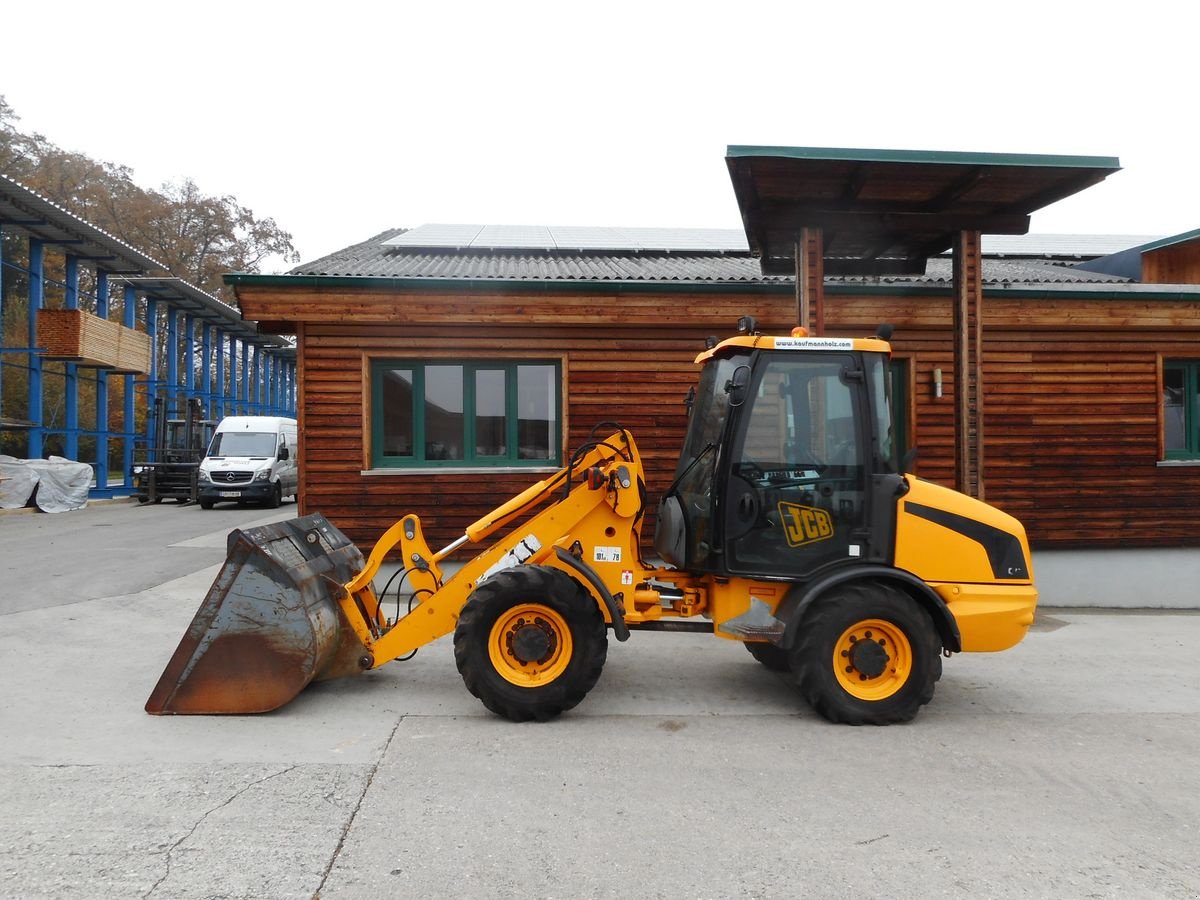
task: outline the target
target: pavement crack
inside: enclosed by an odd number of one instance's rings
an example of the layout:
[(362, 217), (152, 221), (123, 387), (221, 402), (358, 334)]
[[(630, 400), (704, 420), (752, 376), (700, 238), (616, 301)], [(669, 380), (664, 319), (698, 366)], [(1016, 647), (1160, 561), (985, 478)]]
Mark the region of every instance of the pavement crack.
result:
[(205, 812), (185, 834), (176, 841), (167, 849), (165, 859), (166, 871), (143, 896), (143, 900), (147, 900), (171, 875), (172, 856), (176, 850), (196, 832), (209, 816), (228, 806), (244, 793), (265, 782), (287, 774), (296, 769), (296, 764), (282, 770), (263, 777), (242, 787), (221, 803)]
[(313, 896), (313, 900), (320, 900), (321, 893), (343, 849), (346, 840), (355, 820), (372, 785), (375, 776), (392, 743), (399, 728), (407, 717), (402, 715), (397, 721), (382, 748), (377, 759), (369, 771), (359, 797), (341, 832), (338, 842), (315, 890)]

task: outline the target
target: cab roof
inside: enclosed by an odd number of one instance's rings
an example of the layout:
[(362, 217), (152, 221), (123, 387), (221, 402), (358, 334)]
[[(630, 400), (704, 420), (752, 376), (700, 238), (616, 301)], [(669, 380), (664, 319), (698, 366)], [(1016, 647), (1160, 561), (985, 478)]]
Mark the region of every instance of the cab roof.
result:
[(745, 334), (726, 339), (701, 353), (694, 359), (697, 364), (703, 363), (713, 358), (728, 355), (740, 348), (789, 352), (836, 351), (856, 351), (891, 354), (890, 343), (879, 338), (854, 338), (811, 336), (774, 336), (759, 334)]

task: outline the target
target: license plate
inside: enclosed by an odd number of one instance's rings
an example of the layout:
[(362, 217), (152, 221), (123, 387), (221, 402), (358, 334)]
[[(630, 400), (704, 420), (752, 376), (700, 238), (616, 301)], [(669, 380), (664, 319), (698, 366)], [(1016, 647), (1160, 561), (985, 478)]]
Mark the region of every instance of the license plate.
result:
[(240, 498), (240, 491), (223, 491), (218, 493), (218, 496), (225, 498)]

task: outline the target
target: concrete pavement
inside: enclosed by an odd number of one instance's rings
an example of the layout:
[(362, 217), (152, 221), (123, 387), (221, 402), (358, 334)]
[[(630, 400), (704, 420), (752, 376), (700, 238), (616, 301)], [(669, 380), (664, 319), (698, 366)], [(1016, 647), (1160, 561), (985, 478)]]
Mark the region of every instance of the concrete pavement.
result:
[[(5, 585), (0, 611), (0, 895), (15, 897), (825, 897), (898, 896), (1193, 897), (1198, 895), (1200, 696), (1200, 615), (1044, 610), (1030, 638), (1007, 654), (954, 656), (931, 703), (913, 724), (882, 729), (830, 726), (805, 707), (783, 679), (758, 666), (740, 646), (705, 636), (638, 633), (625, 645), (613, 641), (601, 682), (579, 708), (549, 725), (514, 725), (489, 715), (461, 686), (447, 638), (367, 676), (316, 685), (276, 714), (246, 717), (150, 717), (141, 708), (223, 559), (226, 530), (295, 512), (108, 505), (56, 516), (0, 517), (0, 561)], [(65, 535), (43, 550), (32, 526)], [(93, 576), (65, 562), (77, 552)]]

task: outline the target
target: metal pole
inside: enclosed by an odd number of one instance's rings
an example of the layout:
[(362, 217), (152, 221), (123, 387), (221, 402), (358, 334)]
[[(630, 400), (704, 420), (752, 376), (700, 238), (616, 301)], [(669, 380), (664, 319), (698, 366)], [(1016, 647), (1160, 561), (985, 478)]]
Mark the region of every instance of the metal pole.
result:
[(167, 400), (164, 411), (164, 415), (168, 421), (177, 415), (177, 395), (179, 388), (179, 378), (178, 374), (179, 356), (178, 310), (168, 304), (167, 311)]
[(28, 345), (31, 349), (28, 355), (28, 417), (32, 424), (29, 432), (27, 452), (28, 457), (34, 459), (41, 458), (43, 451), (44, 422), (42, 372), (41, 356), (37, 353), (37, 312), (42, 308), (44, 301), (44, 244), (41, 240), (31, 238), (28, 245), (29, 259), (29, 278), (27, 311), (28, 331)]
[(194, 398), (196, 389), (195, 328), (196, 321), (194, 315), (189, 314), (185, 316), (184, 339), (184, 363), (186, 367), (184, 375), (184, 387), (185, 401), (183, 405), (185, 409), (189, 407), (189, 401)]
[[(95, 424), (96, 445), (95, 459), (96, 489), (99, 493), (106, 491), (108, 486), (109, 420), (109, 396), (108, 373), (97, 369), (96, 376)], [(96, 313), (98, 317), (107, 320), (110, 312), (109, 284), (107, 272), (97, 269), (96, 276)]]
[[(79, 457), (78, 366), (74, 363), (67, 362), (64, 367), (65, 378), (64, 383), (65, 420), (64, 453), (65, 457), (77, 462)], [(79, 310), (79, 281), (78, 258), (68, 254), (65, 258), (65, 280), (64, 307), (69, 310)]]
[(249, 343), (243, 340), (241, 346), (241, 406), (242, 414), (246, 415), (250, 414), (249, 400), (249, 387), (250, 383), (249, 374)]
[(213, 327), (207, 323), (201, 322), (201, 379), (199, 387), (200, 395), (206, 411), (206, 417), (211, 417), (212, 395), (212, 382), (213, 378), (212, 365), (212, 335)]
[(158, 301), (147, 298), (146, 326), (151, 345), (151, 357), (149, 379), (148, 384), (146, 426), (146, 444), (148, 448), (154, 448), (157, 423), (157, 403), (159, 387), (158, 382)]
[[(123, 472), (127, 489), (132, 488), (132, 472), (136, 426), (135, 405), (135, 374), (129, 374), (124, 377), (123, 418)], [(126, 328), (133, 329), (136, 324), (136, 291), (130, 286), (125, 286), (124, 293), (123, 322)], [(151, 366), (153, 366), (154, 352), (151, 356)], [(153, 352), (153, 339), (151, 342)]]
[(213, 409), (211, 418), (218, 420), (224, 417), (227, 379), (225, 349), (225, 334), (218, 326), (215, 330), (215, 379)]
[[(3, 347), (4, 341), (4, 332), (3, 328), (4, 318), (4, 289), (2, 249), (3, 245), (3, 228), (0, 224), (0, 347)], [(3, 419), (3, 409), (4, 405), (3, 398), (3, 365), (0, 365), (0, 419)]]

